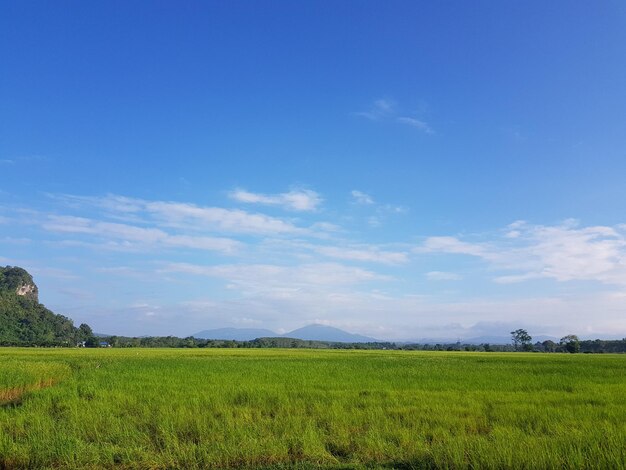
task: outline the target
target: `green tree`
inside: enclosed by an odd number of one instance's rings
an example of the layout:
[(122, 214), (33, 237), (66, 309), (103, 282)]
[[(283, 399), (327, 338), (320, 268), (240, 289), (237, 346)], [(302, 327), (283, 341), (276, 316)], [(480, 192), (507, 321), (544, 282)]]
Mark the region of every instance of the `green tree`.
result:
[(525, 329), (518, 329), (511, 332), (511, 338), (516, 351), (523, 350), (528, 351), (532, 350), (532, 338)]
[(80, 341), (85, 341), (89, 338), (93, 336), (93, 332), (90, 326), (84, 323), (78, 327), (77, 336), (77, 340)]
[(541, 343), (544, 351), (547, 352), (556, 352), (557, 350), (557, 344), (550, 340), (546, 340)]
[(580, 339), (575, 335), (571, 334), (563, 337), (560, 341), (561, 346), (569, 353), (580, 353)]

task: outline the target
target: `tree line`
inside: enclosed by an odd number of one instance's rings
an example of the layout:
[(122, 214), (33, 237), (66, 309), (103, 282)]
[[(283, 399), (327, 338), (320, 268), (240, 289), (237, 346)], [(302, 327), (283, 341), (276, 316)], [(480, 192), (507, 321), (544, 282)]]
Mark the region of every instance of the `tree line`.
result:
[(493, 352), (510, 352), (523, 351), (547, 353), (626, 353), (626, 338), (621, 340), (580, 340), (572, 335), (568, 335), (558, 343), (550, 340), (534, 343), (530, 342), (506, 344), (469, 344), (460, 342), (431, 344), (427, 343), (408, 343), (386, 342), (351, 343), (304, 340), (292, 338), (276, 337), (259, 338), (248, 341), (241, 341), (222, 339), (202, 339), (191, 337), (181, 338), (173, 336), (155, 337), (136, 337), (114, 336), (100, 337), (94, 346), (104, 343), (113, 347), (132, 348), (280, 348), (337, 349), (384, 350), (458, 351)]

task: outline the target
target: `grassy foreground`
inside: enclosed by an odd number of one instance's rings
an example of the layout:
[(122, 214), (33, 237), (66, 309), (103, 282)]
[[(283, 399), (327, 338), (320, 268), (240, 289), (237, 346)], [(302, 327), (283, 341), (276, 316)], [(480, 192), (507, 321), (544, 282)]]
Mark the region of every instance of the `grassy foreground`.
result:
[(626, 356), (406, 352), (402, 351), (218, 350), (144, 349), (56, 350), (0, 348), (0, 468), (366, 468), (625, 468), (626, 456)]

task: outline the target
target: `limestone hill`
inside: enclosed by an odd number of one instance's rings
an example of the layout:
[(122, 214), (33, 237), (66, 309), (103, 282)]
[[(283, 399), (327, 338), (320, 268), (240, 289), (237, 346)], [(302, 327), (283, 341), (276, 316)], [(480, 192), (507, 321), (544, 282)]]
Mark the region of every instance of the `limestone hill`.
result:
[(77, 328), (73, 325), (72, 320), (62, 315), (55, 314), (38, 301), (38, 289), (31, 275), (21, 267), (0, 267), (0, 345), (39, 345), (43, 346), (64, 345), (73, 345), (80, 341), (84, 341), (93, 336), (90, 327), (84, 324)]

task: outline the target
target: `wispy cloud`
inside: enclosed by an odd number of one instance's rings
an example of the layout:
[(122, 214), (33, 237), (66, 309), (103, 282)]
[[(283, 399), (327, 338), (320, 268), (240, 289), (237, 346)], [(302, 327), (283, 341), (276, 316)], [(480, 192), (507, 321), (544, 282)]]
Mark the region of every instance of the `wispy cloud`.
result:
[(391, 214), (402, 214), (408, 211), (406, 207), (390, 204), (378, 204), (371, 195), (362, 191), (354, 189), (350, 193), (352, 200), (352, 204), (366, 207), (371, 209), (370, 214), (366, 217), (367, 224), (371, 227), (380, 227), (387, 216)]
[(372, 120), (380, 120), (386, 118), (395, 114), (396, 110), (396, 104), (393, 100), (382, 98), (374, 101), (368, 110), (354, 113), (355, 115), (366, 118)]
[(229, 196), (233, 199), (240, 202), (252, 204), (258, 204), (279, 206), (287, 210), (300, 211), (315, 211), (322, 202), (321, 196), (314, 191), (305, 189), (299, 189), (290, 191), (285, 193), (275, 194), (265, 194), (249, 192), (243, 189), (237, 189), (230, 192)]
[(86, 234), (91, 235), (98, 239), (107, 240), (113, 239), (122, 242), (127, 246), (134, 245), (138, 247), (165, 246), (217, 251), (226, 254), (231, 254), (237, 251), (243, 246), (241, 242), (227, 238), (181, 235), (170, 234), (160, 229), (141, 227), (117, 223), (97, 221), (85, 218), (72, 216), (56, 216), (52, 215), (41, 225), (44, 229), (51, 232), (73, 234)]
[(374, 264), (381, 264), (391, 266), (398, 266), (410, 262), (410, 245), (406, 244), (381, 245), (375, 244), (357, 243), (344, 239), (331, 239), (320, 242), (313, 242), (296, 239), (288, 240), (276, 238), (278, 239), (266, 239), (259, 248), (264, 254), (284, 260), (290, 258), (299, 262), (310, 262), (314, 260), (320, 262), (327, 258), (334, 260), (350, 261), (354, 264), (365, 264), (370, 266)]
[(424, 132), (428, 134), (434, 134), (434, 132), (430, 125), (424, 121), (415, 118), (407, 117), (396, 117), (396, 121), (403, 124), (408, 125), (419, 130)]
[(366, 205), (370, 205), (374, 204), (374, 199), (369, 195), (361, 191), (357, 190), (352, 190), (351, 192), (351, 196), (352, 196), (355, 203), (360, 204)]
[(455, 237), (430, 237), (420, 246), (413, 251), (417, 253), (445, 253), (469, 255), (484, 259), (495, 269), (513, 272), (495, 277), (497, 283), (511, 283), (534, 279), (553, 279), (561, 282), (578, 280), (595, 281), (607, 284), (626, 285), (626, 232), (620, 227), (597, 226), (581, 227), (574, 221), (567, 221), (562, 224), (554, 226), (532, 225), (522, 222), (516, 222), (507, 227), (503, 234), (486, 242), (467, 242)]
[(326, 233), (333, 232), (338, 232), (342, 231), (342, 227), (336, 224), (335, 224), (328, 222), (316, 222), (310, 226), (311, 230), (315, 231), (328, 232)]
[(209, 231), (225, 233), (266, 235), (271, 234), (306, 234), (309, 230), (294, 225), (291, 221), (258, 213), (253, 213), (238, 209), (229, 209), (218, 207), (199, 206), (191, 203), (166, 201), (152, 201), (115, 195), (109, 195), (102, 197), (87, 197), (68, 195), (54, 195), (53, 197), (60, 200), (74, 208), (80, 208), (85, 205), (100, 208), (106, 211), (105, 215), (111, 217), (156, 225), (164, 227), (196, 231)]
[(392, 121), (400, 124), (407, 125), (411, 127), (427, 134), (433, 134), (435, 133), (431, 126), (424, 120), (411, 115), (412, 113), (404, 113), (400, 111), (395, 101), (386, 98), (375, 100), (367, 111), (356, 112), (355, 115), (361, 117), (374, 121)]
[(461, 254), (476, 256), (486, 258), (490, 257), (490, 250), (486, 245), (478, 243), (470, 243), (462, 241), (455, 237), (451, 236), (436, 236), (427, 238), (421, 246), (415, 248), (414, 251), (418, 253), (422, 253), (429, 252), (434, 253), (438, 252), (442, 253)]
[(434, 271), (426, 273), (427, 279), (431, 281), (457, 281), (462, 280), (462, 276), (456, 273), (450, 272)]
[(22, 237), (0, 237), (0, 242), (8, 244), (19, 245), (24, 245), (32, 243), (32, 241), (30, 238)]
[(36, 162), (41, 162), (49, 160), (49, 158), (45, 156), (41, 155), (21, 155), (19, 156), (12, 156), (8, 158), (0, 158), (0, 165), (11, 165), (26, 164)]
[(337, 259), (388, 264), (391, 265), (403, 264), (409, 261), (408, 253), (396, 251), (386, 251), (373, 246), (367, 246), (363, 247), (357, 246), (314, 246), (313, 249), (318, 253), (325, 256)]
[(286, 266), (270, 264), (246, 264), (212, 265), (207, 266), (184, 263), (172, 263), (164, 268), (163, 272), (176, 272), (220, 278), (226, 281), (230, 287), (240, 290), (248, 295), (262, 292), (266, 294), (285, 295), (301, 290), (316, 290), (322, 288), (331, 290), (377, 280), (385, 280), (389, 278), (369, 270), (335, 263), (309, 263), (292, 266)]
[(146, 202), (145, 207), (146, 211), (159, 220), (172, 227), (183, 227), (191, 225), (197, 228), (233, 233), (264, 234), (278, 234), (282, 233), (293, 234), (304, 234), (307, 229), (300, 228), (288, 221), (258, 213), (251, 213), (241, 210), (226, 209), (217, 207), (200, 207), (193, 204), (156, 201), (158, 202)]

